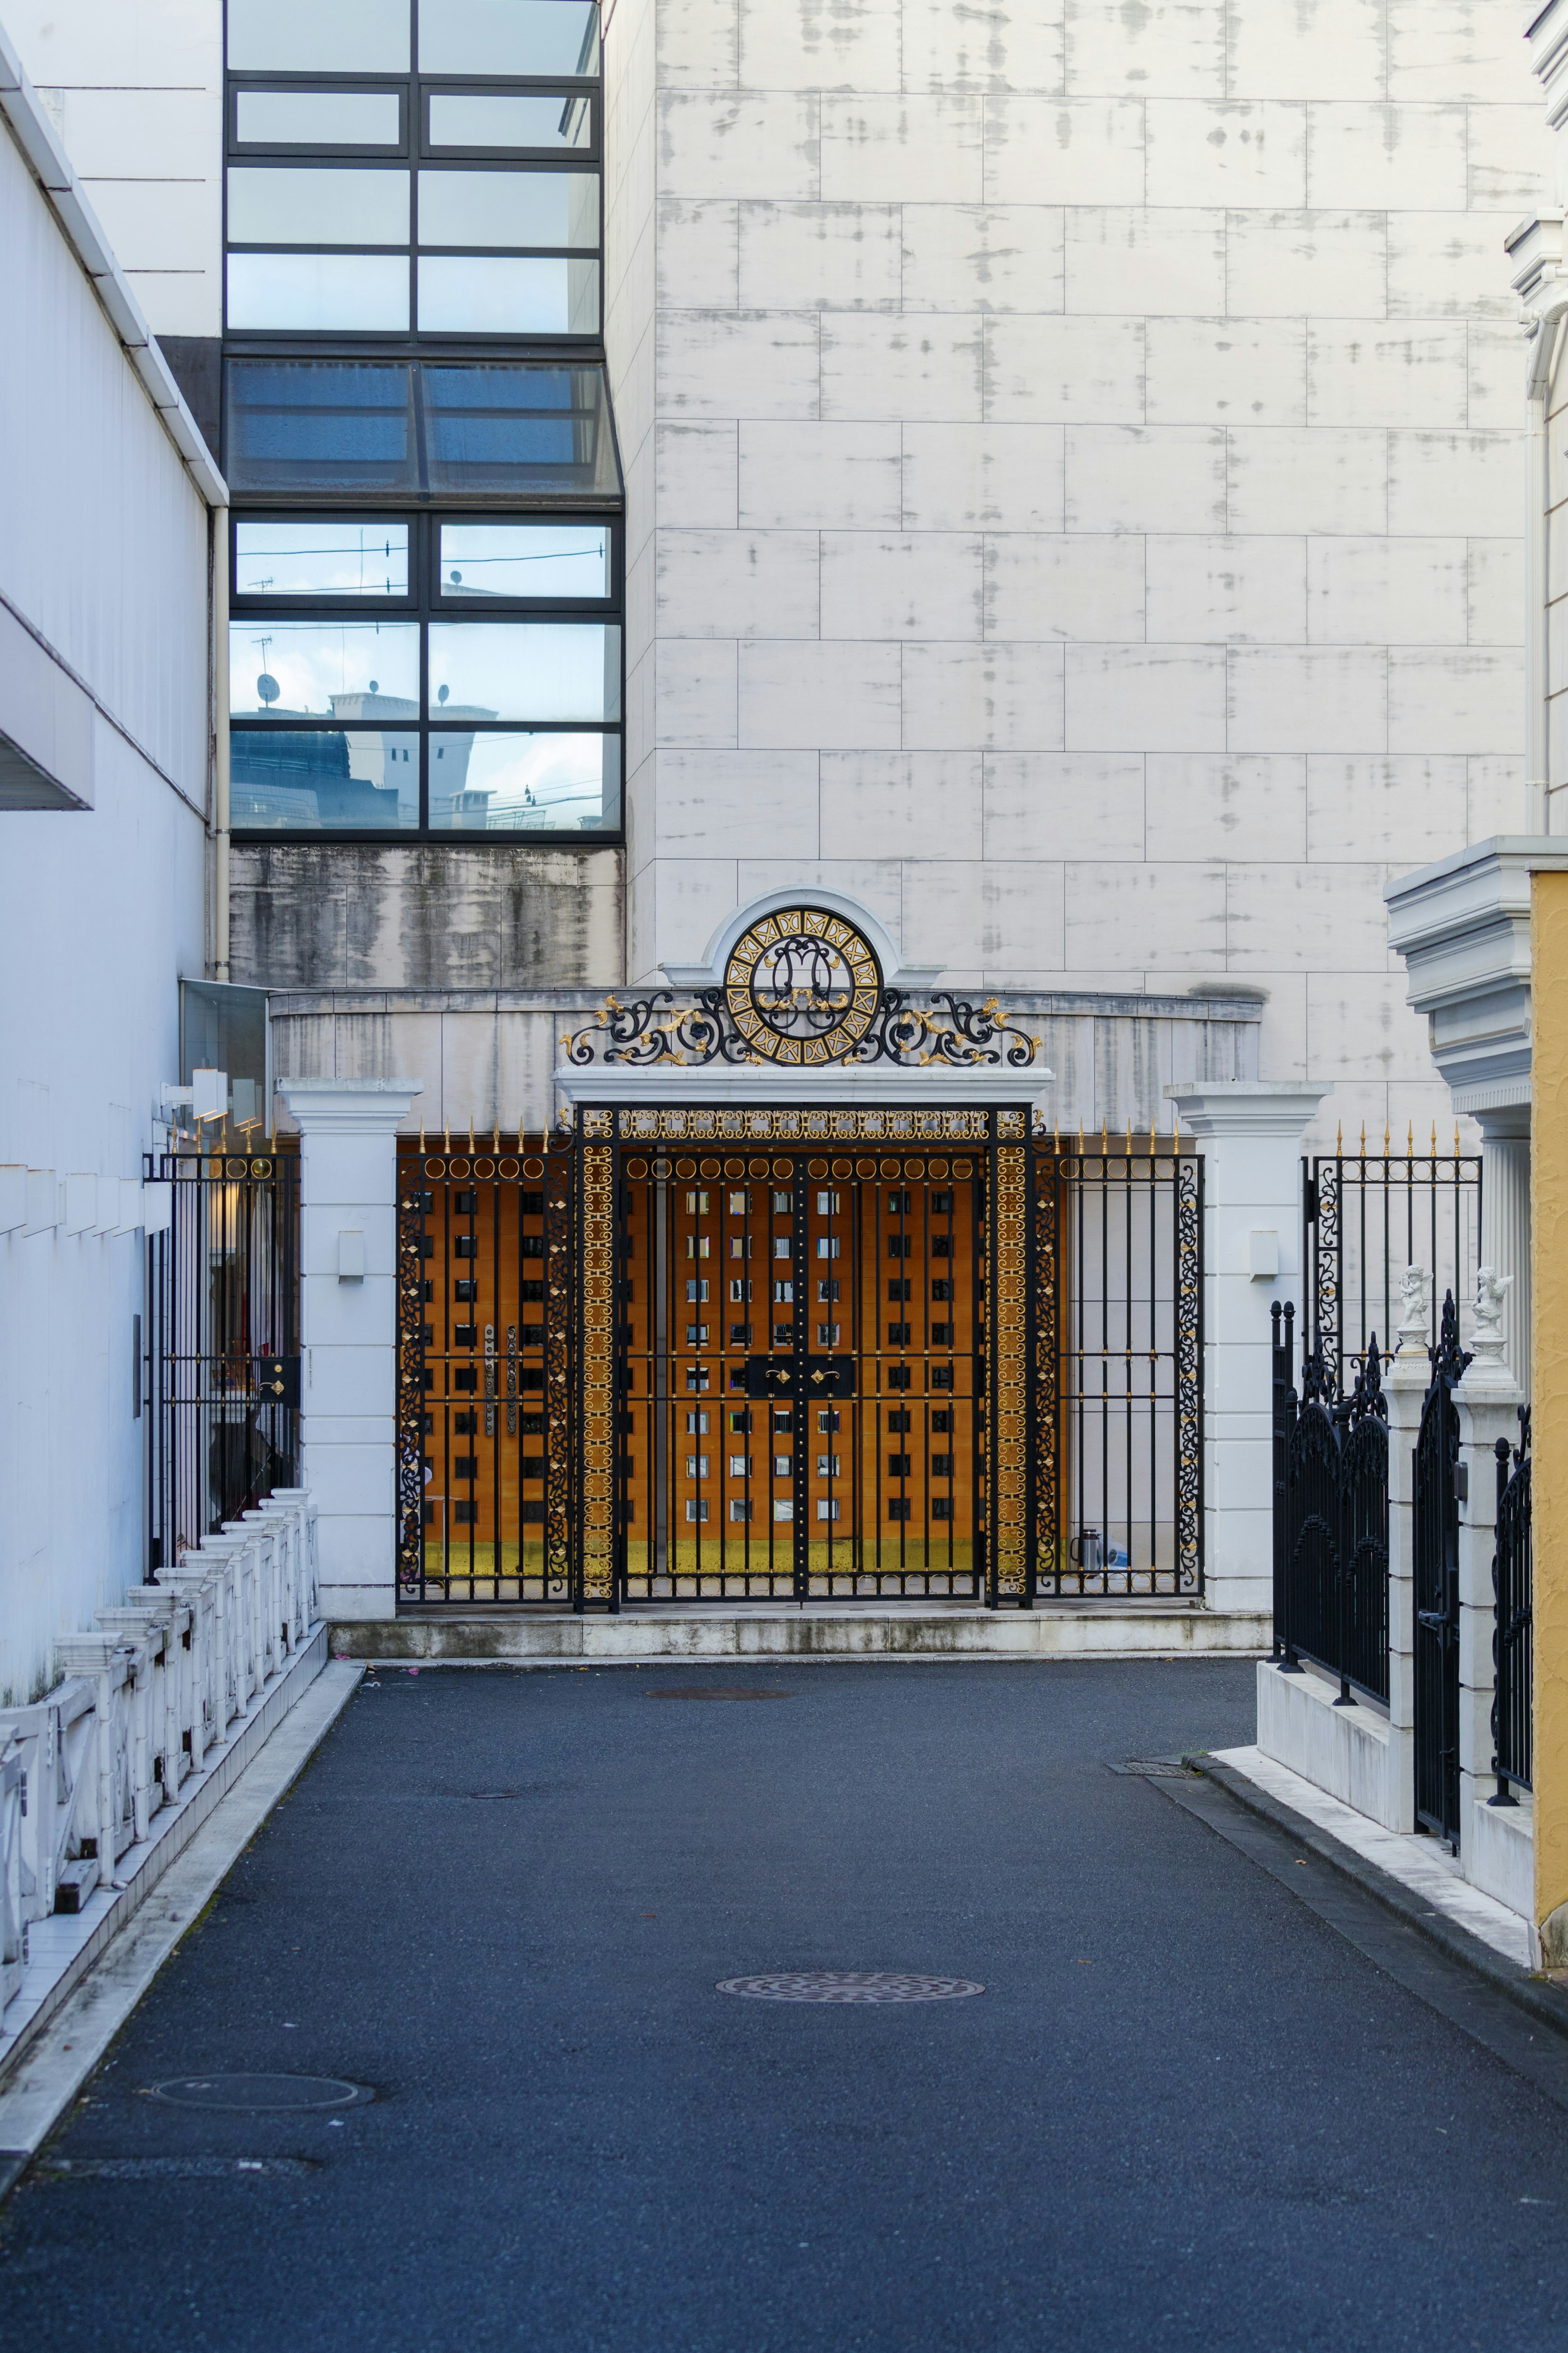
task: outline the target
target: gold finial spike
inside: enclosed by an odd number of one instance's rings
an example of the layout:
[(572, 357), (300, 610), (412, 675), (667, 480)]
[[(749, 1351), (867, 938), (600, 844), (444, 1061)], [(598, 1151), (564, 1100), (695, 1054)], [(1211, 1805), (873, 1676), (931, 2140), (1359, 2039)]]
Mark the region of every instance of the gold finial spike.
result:
[(1342, 1156), (1342, 1122), (1337, 1124), (1336, 1136), (1336, 1156)]
[(449, 1120), (445, 1123), (443, 1151), (449, 1157), (451, 1150)]
[(422, 1158), (425, 1155), (426, 1148), (425, 1122), (422, 1115), (419, 1129), (419, 1151)]
[(1389, 1124), (1385, 1115), (1385, 1120), (1384, 1138), (1384, 1155), (1385, 1159), (1389, 1155), (1390, 1134)]
[(1460, 1134), (1457, 1119), (1456, 1121), (1454, 1137), (1454, 1153), (1457, 1160), (1460, 1155)]
[(1172, 1112), (1172, 1140), (1173, 1155), (1176, 1153), (1178, 1147), (1179, 1131), (1179, 1104), (1173, 1103)]
[(1364, 1118), (1361, 1125), (1360, 1146), (1360, 1156), (1364, 1160), (1366, 1146), (1366, 1137)]
[(471, 1158), (475, 1152), (475, 1132), (472, 1113), (470, 1113), (470, 1120), (468, 1134), (468, 1154)]
[(1413, 1120), (1407, 1123), (1407, 1158), (1413, 1158), (1414, 1155), (1413, 1124)]
[(1107, 1158), (1109, 1154), (1108, 1136), (1108, 1124), (1106, 1113), (1102, 1113), (1101, 1159)]
[(498, 1115), (493, 1124), (492, 1142), (492, 1153), (499, 1157), (500, 1151), (500, 1133)]
[(1080, 1114), (1078, 1149), (1080, 1161), (1084, 1155), (1085, 1148), (1085, 1138), (1083, 1122)]
[(1431, 1153), (1434, 1159), (1436, 1155), (1436, 1124), (1434, 1119), (1431, 1131)]
[(1130, 1163), (1132, 1156), (1132, 1134), (1130, 1115), (1126, 1124), (1126, 1134), (1125, 1145), (1127, 1159)]

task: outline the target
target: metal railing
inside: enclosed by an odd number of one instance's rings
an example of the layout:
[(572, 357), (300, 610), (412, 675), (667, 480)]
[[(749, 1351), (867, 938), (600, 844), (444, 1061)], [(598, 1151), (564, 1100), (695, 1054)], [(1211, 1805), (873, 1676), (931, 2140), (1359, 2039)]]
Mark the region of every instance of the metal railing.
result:
[(1491, 1725), (1494, 1746), (1492, 1770), (1499, 1783), (1491, 1806), (1515, 1806), (1513, 1789), (1532, 1788), (1532, 1533), (1529, 1409), (1521, 1409), (1521, 1446), (1512, 1450), (1505, 1438), (1496, 1440), (1496, 1546), (1492, 1564), (1495, 1617), (1492, 1648), (1495, 1678)]
[(1352, 1704), (1352, 1686), (1385, 1704), (1388, 1699), (1388, 1434), (1377, 1337), (1371, 1335), (1349, 1398), (1338, 1398), (1317, 1347), (1304, 1359), (1300, 1399), (1293, 1382), (1294, 1305), (1273, 1303), (1274, 1648), (1281, 1672), (1299, 1672), (1303, 1659), (1340, 1677), (1339, 1704)]
[[(1302, 1332), (1319, 1348), (1334, 1397), (1345, 1396), (1374, 1328), (1387, 1339), (1401, 1322), (1401, 1279), (1411, 1266), (1422, 1267), (1430, 1280), (1428, 1301), (1438, 1302), (1448, 1290), (1458, 1301), (1474, 1300), (1481, 1233), (1481, 1163), (1479, 1155), (1461, 1154), (1457, 1131), (1452, 1153), (1439, 1153), (1434, 1128), (1430, 1151), (1397, 1153), (1367, 1151), (1363, 1134), (1360, 1149), (1303, 1159), (1303, 1261), (1309, 1291)], [(1438, 1335), (1429, 1319), (1428, 1345)]]
[(147, 1416), (147, 1575), (154, 1579), (184, 1551), (274, 1492), (295, 1484), (299, 1467), (300, 1345), (299, 1270), (300, 1164), (297, 1153), (198, 1150), (148, 1157), (146, 1177), (170, 1187), (171, 1210), (165, 1229), (148, 1237), (144, 1352)]

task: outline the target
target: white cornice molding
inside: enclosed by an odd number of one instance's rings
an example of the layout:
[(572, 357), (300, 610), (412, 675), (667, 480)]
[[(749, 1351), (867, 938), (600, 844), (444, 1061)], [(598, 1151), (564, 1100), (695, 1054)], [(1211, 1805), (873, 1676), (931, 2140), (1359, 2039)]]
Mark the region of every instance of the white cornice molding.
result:
[(961, 1107), (987, 1103), (1044, 1108), (1044, 1092), (1054, 1084), (1054, 1072), (1037, 1064), (1021, 1071), (981, 1064), (963, 1070), (832, 1065), (787, 1071), (770, 1065), (683, 1067), (664, 1063), (643, 1070), (617, 1065), (557, 1066), (554, 1075), (557, 1096), (568, 1105), (726, 1105), (791, 1108), (862, 1104), (867, 1106)]
[(1176, 1108), (1183, 1131), (1199, 1139), (1299, 1137), (1323, 1100), (1333, 1091), (1328, 1084), (1306, 1082), (1225, 1081), (1176, 1082), (1163, 1087), (1164, 1097)]
[(307, 1143), (312, 1135), (381, 1135), (394, 1134), (408, 1120), (415, 1099), (424, 1092), (421, 1079), (399, 1077), (381, 1079), (291, 1078), (278, 1082), (278, 1091)]

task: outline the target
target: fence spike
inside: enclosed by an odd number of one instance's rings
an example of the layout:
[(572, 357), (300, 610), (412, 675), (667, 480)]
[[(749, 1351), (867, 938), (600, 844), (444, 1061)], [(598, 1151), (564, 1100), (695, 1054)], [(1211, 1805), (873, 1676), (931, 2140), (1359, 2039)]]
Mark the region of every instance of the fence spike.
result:
[(1363, 1118), (1361, 1126), (1360, 1149), (1360, 1156), (1364, 1159), (1366, 1151), (1365, 1126)]
[(1436, 1155), (1436, 1124), (1434, 1119), (1431, 1131), (1431, 1151), (1434, 1160)]
[(468, 1154), (471, 1158), (475, 1152), (475, 1133), (472, 1113), (470, 1113), (470, 1120), (468, 1140)]
[(422, 1158), (426, 1154), (426, 1126), (422, 1116), (419, 1130), (419, 1151)]
[(1413, 1120), (1407, 1124), (1407, 1158), (1413, 1158), (1414, 1153), (1413, 1130)]
[(500, 1133), (498, 1116), (493, 1125), (492, 1135), (492, 1154), (499, 1156), (500, 1150)]
[(1342, 1156), (1342, 1121), (1336, 1124), (1336, 1156)]
[(451, 1151), (449, 1119), (444, 1125), (444, 1139), (443, 1151), (448, 1156)]

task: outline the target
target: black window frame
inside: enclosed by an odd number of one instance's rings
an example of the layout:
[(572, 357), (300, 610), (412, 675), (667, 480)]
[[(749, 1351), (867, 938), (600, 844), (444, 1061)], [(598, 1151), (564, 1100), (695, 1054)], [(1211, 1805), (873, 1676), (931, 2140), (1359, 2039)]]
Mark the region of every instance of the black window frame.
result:
[[(236, 734), (334, 733), (354, 725), (417, 736), (419, 746), (419, 823), (409, 828), (230, 826), (237, 847), (357, 845), (516, 849), (521, 847), (594, 849), (624, 844), (625, 717), (624, 529), (621, 515), (586, 507), (572, 512), (505, 503), (410, 508), (382, 502), (302, 503), (279, 501), (240, 505), (230, 512), (227, 548), (230, 625), (295, 620), (384, 619), (415, 625), (419, 630), (419, 712), (408, 720), (347, 722), (313, 717), (295, 722), (226, 713), (231, 746)], [(599, 621), (620, 630), (620, 716), (612, 722), (468, 721), (445, 728), (429, 709), (428, 630), (431, 624), (471, 620)], [(616, 824), (595, 829), (433, 828), (429, 822), (431, 740), (449, 734), (516, 734), (520, 733), (610, 735), (618, 745), (620, 807)], [(473, 526), (581, 524), (610, 533), (609, 592), (602, 598), (505, 597), (486, 600), (480, 612), (467, 598), (442, 596), (438, 586), (439, 534), (443, 521)], [(409, 534), (409, 594), (403, 597), (239, 596), (237, 586), (238, 527), (245, 522), (298, 522), (306, 529), (330, 523), (406, 525)]]
[[(222, 203), (222, 314), (225, 348), (261, 348), (434, 351), (487, 350), (584, 355), (602, 352), (605, 300), (603, 78), (604, 7), (598, 16), (598, 71), (590, 76), (487, 76), (419, 70), (417, 7), (409, 0), (409, 72), (337, 74), (229, 69), (226, 0), (224, 8), (225, 102)], [(409, 175), (409, 236), (406, 244), (288, 244), (230, 241), (227, 175), (231, 168), (308, 168), (315, 164), (326, 169), (401, 170)], [(420, 246), (417, 179), (421, 170), (573, 171), (595, 177), (597, 186), (595, 242), (590, 247)], [(233, 326), (229, 315), (230, 254), (407, 256), (407, 323), (403, 329), (262, 329)], [(418, 264), (422, 252), (433, 259), (531, 259), (594, 263), (597, 273), (595, 320), (591, 331), (550, 332), (535, 328), (505, 334), (485, 330), (423, 329), (418, 321)], [(400, 138), (397, 146), (240, 142), (237, 132), (238, 96), (248, 89), (320, 93), (395, 92), (399, 96)], [(589, 103), (591, 137), (585, 148), (431, 147), (428, 138), (428, 99), (435, 94), (466, 94), (581, 98)]]

